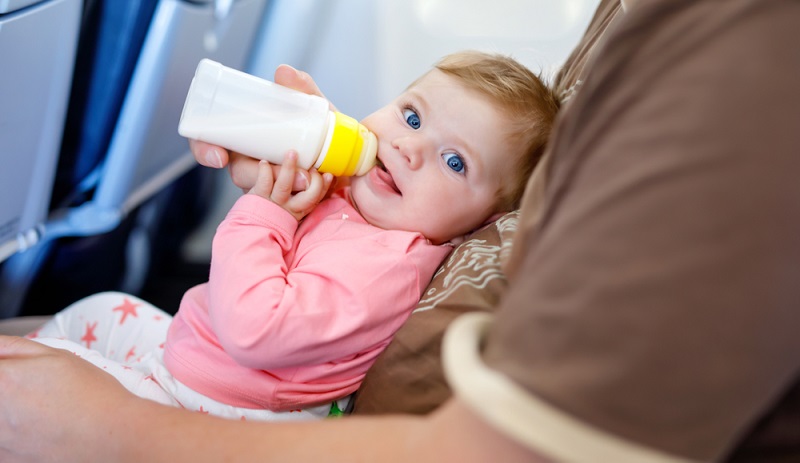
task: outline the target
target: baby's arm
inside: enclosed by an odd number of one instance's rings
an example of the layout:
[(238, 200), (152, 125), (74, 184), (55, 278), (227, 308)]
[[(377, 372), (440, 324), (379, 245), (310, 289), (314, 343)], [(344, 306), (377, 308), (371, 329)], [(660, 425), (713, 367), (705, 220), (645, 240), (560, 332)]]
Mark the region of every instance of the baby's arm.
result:
[(283, 208), (299, 221), (309, 213), (325, 197), (334, 177), (329, 173), (321, 174), (315, 169), (309, 169), (303, 177), (308, 179), (308, 184), (299, 191), (295, 190), (294, 185), (297, 171), (297, 153), (291, 151), (286, 154), (277, 178), (274, 178), (272, 166), (266, 161), (260, 161), (257, 179), (255, 185), (250, 189), (249, 194), (255, 194), (271, 201)]
[[(400, 326), (419, 299), (421, 282), (429, 280), (435, 268), (421, 263), (429, 261), (432, 247), (421, 237), (411, 237), (388, 248), (384, 239), (359, 238), (350, 232), (343, 236), (339, 227), (360, 229), (360, 224), (338, 223), (352, 220), (334, 212), (322, 219), (300, 247), (293, 246), (297, 222), (279, 206), (256, 195), (247, 194), (239, 200), (219, 228), (214, 239), (210, 279), (208, 286), (208, 309), (214, 333), (225, 351), (239, 364), (251, 368), (270, 370), (329, 362), (380, 348)], [(285, 262), (289, 254), (294, 263)]]

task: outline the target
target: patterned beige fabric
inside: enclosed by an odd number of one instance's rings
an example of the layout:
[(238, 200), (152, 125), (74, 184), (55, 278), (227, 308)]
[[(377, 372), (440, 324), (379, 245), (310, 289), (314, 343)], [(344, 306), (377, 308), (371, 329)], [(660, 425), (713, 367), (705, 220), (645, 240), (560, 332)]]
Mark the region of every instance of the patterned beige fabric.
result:
[(519, 215), (517, 211), (508, 213), (492, 224), (474, 233), (453, 251), (437, 272), (423, 295), (418, 307), (371, 369), (356, 396), (354, 413), (368, 414), (389, 413), (426, 413), (435, 408), (451, 395), (442, 370), (440, 345), (444, 331), (451, 321), (466, 312), (479, 311), (485, 312), (493, 310), (508, 283), (500, 265), (511, 249), (511, 242), (517, 228)]
[(434, 309), (440, 304), (447, 305), (468, 302), (460, 291), (466, 286), (480, 290), (484, 288), (496, 279), (506, 280), (501, 268), (504, 254), (509, 254), (511, 247), (511, 240), (517, 228), (519, 212), (515, 211), (505, 215), (495, 222), (488, 231), (470, 239), (461, 244), (456, 252), (452, 253), (435, 274), (431, 283), (423, 295), (415, 313)]

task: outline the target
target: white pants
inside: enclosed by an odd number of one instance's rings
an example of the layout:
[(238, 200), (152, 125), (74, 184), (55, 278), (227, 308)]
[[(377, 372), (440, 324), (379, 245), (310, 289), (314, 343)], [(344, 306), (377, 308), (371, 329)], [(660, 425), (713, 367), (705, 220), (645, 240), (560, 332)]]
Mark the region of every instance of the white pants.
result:
[[(26, 337), (52, 347), (70, 351), (115, 377), (123, 386), (136, 395), (164, 404), (237, 420), (286, 421), (319, 419), (328, 416), (334, 404), (284, 412), (277, 412), (261, 409), (240, 408), (221, 403), (195, 392), (172, 377), (163, 362), (163, 350), (172, 316), (136, 297), (123, 293), (107, 292), (90, 296), (76, 302), (54, 316), (52, 320)], [(344, 411), (348, 398), (336, 402), (336, 407)]]

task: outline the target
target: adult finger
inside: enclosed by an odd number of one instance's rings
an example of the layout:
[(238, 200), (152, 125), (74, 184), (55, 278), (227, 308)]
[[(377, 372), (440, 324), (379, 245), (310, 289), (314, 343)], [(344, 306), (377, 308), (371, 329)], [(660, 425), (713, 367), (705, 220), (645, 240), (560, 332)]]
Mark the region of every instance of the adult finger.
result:
[(254, 186), (258, 177), (259, 165), (259, 160), (234, 152), (230, 152), (230, 161), (228, 165), (231, 179), (236, 186), (242, 189), (246, 192)]
[(225, 167), (229, 161), (229, 152), (223, 148), (197, 140), (189, 139), (189, 145), (190, 149), (195, 158), (198, 163), (207, 167), (218, 168)]
[[(274, 76), (274, 81), (279, 84), (302, 92), (307, 94), (316, 95), (325, 98), (325, 97), (311, 76), (307, 73), (296, 69), (291, 66), (285, 64), (281, 64), (276, 69)], [(334, 105), (329, 102), (330, 108), (335, 111)]]

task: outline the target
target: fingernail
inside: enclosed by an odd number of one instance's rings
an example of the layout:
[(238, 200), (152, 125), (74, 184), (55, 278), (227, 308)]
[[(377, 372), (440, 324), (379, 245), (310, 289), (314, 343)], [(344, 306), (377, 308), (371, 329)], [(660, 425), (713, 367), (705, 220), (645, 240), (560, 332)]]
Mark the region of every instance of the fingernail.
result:
[(206, 153), (206, 161), (211, 167), (220, 168), (223, 166), (221, 158), (219, 151), (215, 148), (209, 148)]
[(308, 188), (310, 184), (308, 178), (300, 172), (296, 172), (296, 181), (299, 179), (304, 188)]

